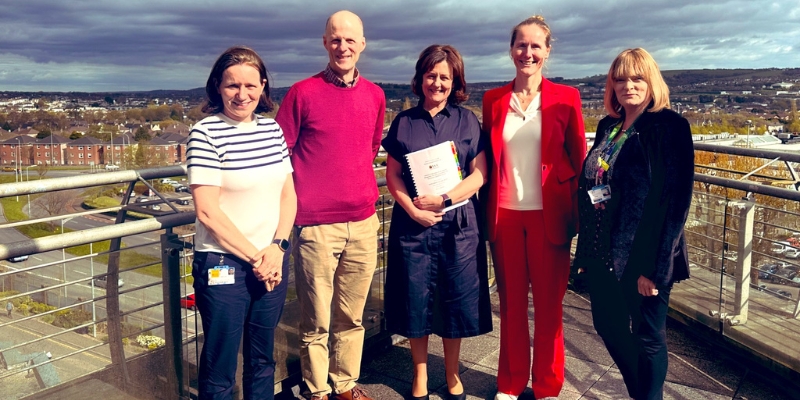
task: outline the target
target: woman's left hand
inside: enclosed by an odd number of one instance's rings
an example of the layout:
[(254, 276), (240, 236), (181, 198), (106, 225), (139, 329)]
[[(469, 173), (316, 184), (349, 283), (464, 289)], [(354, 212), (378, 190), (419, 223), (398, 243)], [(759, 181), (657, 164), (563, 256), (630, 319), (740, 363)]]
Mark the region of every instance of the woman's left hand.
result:
[(653, 281), (641, 275), (638, 280), (638, 291), (641, 295), (646, 297), (650, 296), (654, 296), (658, 295), (658, 290), (655, 285)]
[(441, 211), (443, 208), (443, 201), (442, 196), (425, 194), (425, 195), (419, 196), (413, 199), (413, 202), (416, 207), (421, 210), (432, 211)]
[(262, 250), (254, 256), (254, 274), (259, 280), (264, 282), (273, 283), (273, 285), (267, 285), (268, 290), (273, 289), (269, 286), (276, 286), (282, 279), (282, 267), (284, 252), (277, 246), (271, 244)]

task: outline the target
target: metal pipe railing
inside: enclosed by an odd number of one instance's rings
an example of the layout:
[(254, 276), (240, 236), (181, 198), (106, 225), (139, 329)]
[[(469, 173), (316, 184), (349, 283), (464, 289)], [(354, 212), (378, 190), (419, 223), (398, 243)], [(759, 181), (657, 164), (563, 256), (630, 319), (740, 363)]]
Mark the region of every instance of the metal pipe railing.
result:
[(743, 156), (756, 158), (773, 159), (778, 158), (782, 161), (786, 161), (800, 163), (800, 154), (785, 151), (751, 148), (747, 148), (695, 142), (693, 146), (695, 150), (705, 151), (717, 153)]
[[(171, 234), (170, 228), (195, 223), (195, 213), (191, 211), (166, 215), (135, 221), (124, 221), (120, 217), (126, 208), (123, 204), (119, 209), (118, 224), (5, 244), (0, 244), (0, 259), (54, 250), (106, 240), (118, 240), (123, 237), (165, 229), (169, 230), (162, 239), (162, 271), (165, 275), (162, 279), (164, 298), (163, 303), (153, 304), (146, 307), (162, 305), (164, 309), (164, 326), (171, 346), (166, 351), (171, 372), (176, 376), (167, 376), (170, 395), (186, 396), (183, 386), (182, 352), (180, 328), (170, 324), (181, 324), (180, 301), (180, 289), (176, 286), (184, 272), (176, 267), (177, 251), (182, 245), (179, 237)], [(133, 184), (138, 181), (186, 174), (186, 169), (183, 165), (134, 171), (107, 172), (101, 174), (0, 185), (0, 197), (38, 193), (111, 184), (129, 184), (126, 198), (130, 196)], [(695, 174), (695, 181), (791, 200), (800, 201), (800, 192), (748, 182), (700, 174)], [(774, 151), (735, 148), (696, 143), (695, 149), (773, 159), (777, 157)], [(118, 307), (109, 306), (109, 326), (119, 318)], [(782, 159), (800, 162), (800, 155), (780, 152)], [(746, 295), (736, 299), (739, 306), (739, 316), (747, 311), (740, 306), (746, 305)], [(120, 292), (114, 284), (107, 291), (108, 297), (118, 297)], [(111, 350), (114, 363), (124, 356), (119, 348)], [(742, 272), (739, 281), (739, 287), (747, 284), (743, 268), (736, 268)], [(109, 260), (109, 274), (115, 274), (109, 281), (113, 282), (118, 272), (110, 267), (114, 260)], [(109, 342), (120, 340), (117, 334), (109, 336)], [(385, 178), (380, 178), (377, 185), (386, 186)], [(127, 380), (123, 370), (122, 379)], [(131, 312), (146, 308), (141, 307)], [(52, 217), (57, 219), (68, 217)]]
[(38, 180), (4, 184), (0, 185), (0, 197), (7, 197), (19, 195), (42, 193), (53, 191), (84, 188), (102, 185), (128, 183), (137, 181), (141, 179), (156, 179), (173, 176), (187, 175), (186, 165), (173, 166), (112, 172), (106, 172), (94, 174)]

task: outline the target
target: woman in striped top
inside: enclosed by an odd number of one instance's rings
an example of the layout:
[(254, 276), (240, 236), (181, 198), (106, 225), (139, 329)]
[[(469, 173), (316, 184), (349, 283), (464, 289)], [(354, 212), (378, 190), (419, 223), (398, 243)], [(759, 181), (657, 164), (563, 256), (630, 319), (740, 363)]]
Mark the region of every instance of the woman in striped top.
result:
[(192, 272), (197, 305), (202, 318), (205, 340), (200, 359), (199, 382), (199, 399), (231, 399), (233, 392), (240, 339), (244, 333), (243, 393), (245, 399), (273, 399), (275, 362), (273, 357), (274, 331), (281, 316), (288, 283), (281, 278), (289, 272), (285, 256), (289, 245), (287, 240), (296, 214), (296, 197), (287, 147), (281, 130), (274, 120), (256, 115), (272, 109), (265, 65), (254, 51), (245, 47), (231, 47), (218, 58), (207, 81), (206, 89), (208, 100), (202, 111), (211, 114), (193, 127), (188, 144), (188, 162), (189, 180), (197, 213), (194, 262)]

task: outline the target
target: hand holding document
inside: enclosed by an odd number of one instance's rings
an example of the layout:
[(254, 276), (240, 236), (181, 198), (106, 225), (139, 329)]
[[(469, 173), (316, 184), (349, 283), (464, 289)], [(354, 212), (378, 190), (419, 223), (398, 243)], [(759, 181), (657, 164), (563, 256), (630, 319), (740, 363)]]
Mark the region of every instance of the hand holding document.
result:
[[(455, 145), (452, 141), (448, 141), (406, 155), (417, 196), (428, 194), (433, 195), (442, 195), (451, 190), (461, 182), (462, 178), (461, 170), (458, 161)], [(468, 203), (468, 199), (444, 209), (445, 212)]]

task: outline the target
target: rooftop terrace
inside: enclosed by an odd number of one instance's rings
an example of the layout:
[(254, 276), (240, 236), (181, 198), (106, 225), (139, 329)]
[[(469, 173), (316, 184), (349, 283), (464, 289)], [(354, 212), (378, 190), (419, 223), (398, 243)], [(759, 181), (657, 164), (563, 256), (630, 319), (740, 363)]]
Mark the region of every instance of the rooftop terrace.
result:
[[(30, 258), (19, 263), (0, 262), (0, 304), (10, 301), (16, 305), (11, 318), (0, 316), (0, 356), (9, 358), (0, 364), (0, 392), (3, 398), (50, 399), (84, 399), (88, 395), (105, 399), (195, 398), (198, 351), (203, 341), (196, 311), (181, 307), (181, 298), (193, 291), (187, 268), (191, 263), (193, 209), (175, 206), (174, 201), (183, 194), (163, 195), (162, 211), (153, 211), (136, 204), (127, 205), (135, 183), (186, 174), (182, 166), (146, 170), (112, 172), (0, 185), (0, 196), (9, 216), (17, 195), (22, 202), (52, 190), (120, 185), (127, 187), (122, 206), (87, 212), (73, 207), (62, 215), (37, 217), (36, 209), (20, 209), (45, 224), (33, 228), (48, 231), (64, 226), (77, 231), (30, 240), (16, 229), (32, 221), (0, 224), (0, 260), (28, 254)], [(698, 165), (693, 203), (686, 229), (692, 255), (692, 279), (678, 284), (672, 294), (669, 330), (670, 365), (665, 396), (672, 399), (800, 399), (800, 292), (800, 278), (795, 280), (800, 263), (777, 252), (777, 243), (800, 237), (800, 194), (796, 191), (760, 183), (797, 179), (791, 163), (800, 162), (800, 155), (739, 148), (723, 148), (696, 143)], [(588, 296), (580, 290), (581, 281), (576, 279), (564, 301), (567, 350), (567, 381), (560, 399), (626, 398), (621, 378), (592, 326)], [(368, 340), (361, 383), (378, 399), (401, 399), (410, 388), (411, 364), (407, 342), (382, 331), (383, 267), (388, 254), (382, 251), (364, 319)], [(470, 399), (493, 399), (497, 364), (499, 324), (495, 316), (495, 332), (465, 341), (462, 347), (462, 375)], [(290, 290), (276, 345), (276, 357), (280, 360), (276, 390), (284, 400), (301, 394), (297, 348), (297, 304)], [(430, 359), (431, 390), (444, 394), (442, 348), (433, 340)], [(392, 199), (385, 194), (375, 206), (383, 223), (379, 240), (380, 249), (390, 219)], [(165, 339), (149, 349), (135, 343), (142, 333)], [(157, 217), (131, 221), (121, 215), (129, 211), (150, 212)], [(124, 286), (97, 287), (97, 277), (111, 283), (124, 279)], [(733, 169), (743, 166), (746, 159), (749, 178)], [(52, 352), (52, 359), (36, 358), (41, 352)], [(32, 366), (25, 360), (38, 359)], [(110, 246), (100, 243), (111, 238)], [(493, 298), (497, 316), (497, 297)]]

